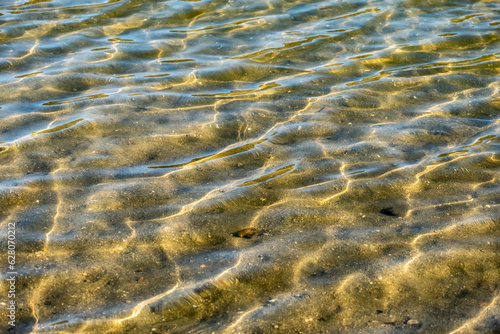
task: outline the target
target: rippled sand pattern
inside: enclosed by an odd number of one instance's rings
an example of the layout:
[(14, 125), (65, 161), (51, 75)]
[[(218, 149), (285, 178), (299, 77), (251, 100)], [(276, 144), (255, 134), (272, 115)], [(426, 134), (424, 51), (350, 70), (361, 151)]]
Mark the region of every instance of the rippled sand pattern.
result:
[[(91, 0), (14, 0), (0, 4), (0, 267), (5, 278), (7, 270), (7, 224), (16, 222), (17, 310), (17, 333), (500, 333), (500, 5), (498, 1), (448, 0), (331, 1), (257, 0)], [(7, 330), (7, 281), (1, 281), (0, 329)]]

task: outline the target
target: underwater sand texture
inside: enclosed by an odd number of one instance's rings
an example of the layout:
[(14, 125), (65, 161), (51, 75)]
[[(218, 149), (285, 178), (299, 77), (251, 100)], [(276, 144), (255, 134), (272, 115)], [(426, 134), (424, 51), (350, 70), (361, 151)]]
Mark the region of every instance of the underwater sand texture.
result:
[(0, 267), (3, 277), (0, 290), (0, 330), (7, 333), (7, 240), (8, 224), (16, 223), (16, 333), (500, 333), (500, 3), (496, 1), (448, 0), (331, 1), (259, 0), (92, 0), (16, 0), (0, 3)]

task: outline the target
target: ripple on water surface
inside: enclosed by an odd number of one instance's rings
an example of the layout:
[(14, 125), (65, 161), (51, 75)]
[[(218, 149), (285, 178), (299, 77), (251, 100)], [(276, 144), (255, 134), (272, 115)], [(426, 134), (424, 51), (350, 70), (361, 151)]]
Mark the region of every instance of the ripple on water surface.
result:
[(16, 327), (20, 332), (207, 333), (327, 332), (366, 333), (488, 333), (500, 330), (500, 260), (499, 133), (500, 5), (494, 1), (309, 1), (125, 1), (92, 1), (85, 3), (66, 1), (15, 1), (0, 6), (0, 213), (3, 250), (8, 248), (8, 227), (16, 225)]

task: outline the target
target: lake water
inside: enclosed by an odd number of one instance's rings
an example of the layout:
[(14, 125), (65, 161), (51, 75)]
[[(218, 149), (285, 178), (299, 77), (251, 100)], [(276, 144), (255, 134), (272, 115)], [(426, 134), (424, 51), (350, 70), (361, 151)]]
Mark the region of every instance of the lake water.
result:
[[(363, 0), (307, 1), (281, 0), (88, 0), (1, 0), (0, 5), (0, 224), (2, 271), (0, 329), (10, 330), (8, 304), (15, 302), (15, 329), (21, 333), (500, 333), (500, 19), (500, 3), (496, 0)], [(14, 287), (16, 297), (7, 294)]]

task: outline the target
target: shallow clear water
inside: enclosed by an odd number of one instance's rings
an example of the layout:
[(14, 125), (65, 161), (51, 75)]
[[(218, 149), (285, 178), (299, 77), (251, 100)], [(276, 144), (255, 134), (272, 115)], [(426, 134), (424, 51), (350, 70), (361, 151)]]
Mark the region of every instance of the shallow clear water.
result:
[(232, 0), (169, 1), (137, 0), (34, 0), (0, 1), (0, 220), (2, 284), (0, 328), (8, 329), (8, 239), (9, 226), (15, 225), (16, 327), (19, 333), (321, 333), (499, 333), (500, 327), (500, 5), (499, 1), (445, 0), (334, 1)]

